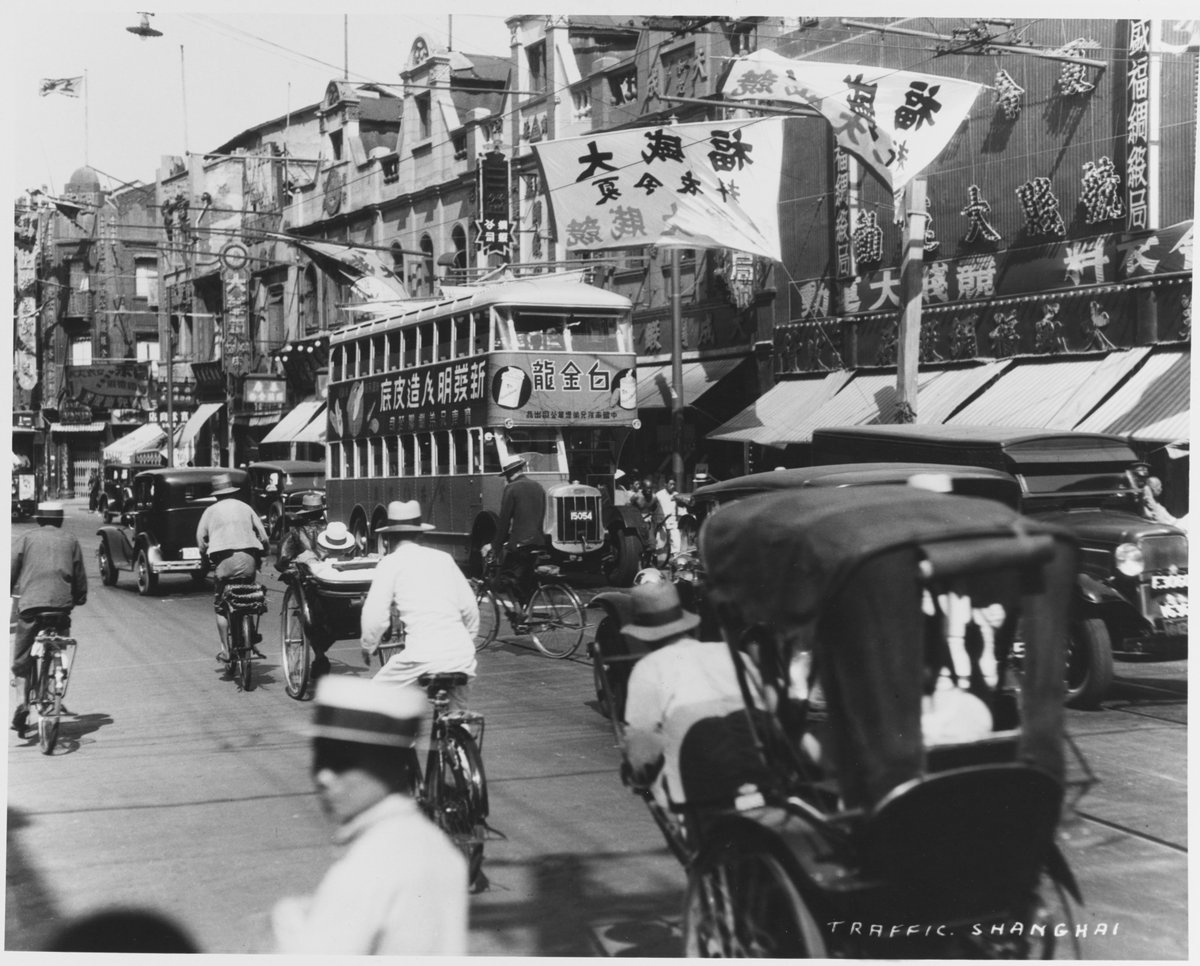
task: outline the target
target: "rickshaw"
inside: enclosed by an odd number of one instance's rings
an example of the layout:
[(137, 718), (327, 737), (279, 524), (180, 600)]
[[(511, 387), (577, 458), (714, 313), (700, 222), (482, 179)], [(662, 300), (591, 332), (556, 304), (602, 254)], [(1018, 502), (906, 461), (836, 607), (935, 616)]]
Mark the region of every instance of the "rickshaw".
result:
[[(1077, 955), (1074, 921), (1080, 890), (1055, 838), (1067, 788), (1063, 725), (1064, 647), (1077, 550), (1069, 533), (993, 501), (894, 487), (773, 492), (741, 500), (708, 517), (698, 537), (710, 598), (733, 661), (746, 709), (737, 713), (747, 766), (736, 777), (718, 772), (706, 757), (718, 734), (695, 725), (686, 734), (679, 758), (687, 804), (664, 806), (644, 788), (638, 788), (688, 875), (683, 930), (686, 955), (723, 957), (1032, 958)], [(622, 725), (613, 722), (622, 749)]]
[(326, 645), (341, 640), (358, 639), (361, 635), (360, 622), (362, 608), (380, 557), (371, 556), (344, 560), (296, 561), (284, 571), (280, 579), (286, 584), (281, 613), (281, 661), (286, 680), (285, 693), (297, 700), (304, 700), (312, 693), (311, 667), (315, 641)]

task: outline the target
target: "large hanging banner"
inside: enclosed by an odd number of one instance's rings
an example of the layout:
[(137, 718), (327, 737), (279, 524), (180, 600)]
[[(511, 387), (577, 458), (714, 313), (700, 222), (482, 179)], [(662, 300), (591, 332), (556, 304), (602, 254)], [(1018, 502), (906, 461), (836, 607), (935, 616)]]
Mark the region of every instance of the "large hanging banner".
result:
[(765, 49), (735, 61), (722, 89), (728, 100), (771, 100), (813, 106), (832, 123), (838, 145), (855, 156), (895, 194), (937, 158), (966, 116), (983, 86), (943, 76), (878, 67), (788, 59)]
[(65, 365), (66, 395), (69, 399), (83, 404), (108, 408), (134, 408), (149, 392), (149, 363), (122, 361), (118, 362), (102, 362), (84, 366)]
[(366, 302), (389, 301), (408, 298), (409, 294), (403, 282), (382, 252), (374, 249), (359, 248), (346, 244), (291, 238), (289, 242), (304, 252), (316, 264), (339, 284), (349, 286), (359, 298)]
[(781, 261), (778, 220), (778, 198), (782, 157), (782, 118), (744, 119), (641, 128), (533, 144), (541, 168), (557, 237), (572, 252), (654, 245), (696, 248), (729, 248)]

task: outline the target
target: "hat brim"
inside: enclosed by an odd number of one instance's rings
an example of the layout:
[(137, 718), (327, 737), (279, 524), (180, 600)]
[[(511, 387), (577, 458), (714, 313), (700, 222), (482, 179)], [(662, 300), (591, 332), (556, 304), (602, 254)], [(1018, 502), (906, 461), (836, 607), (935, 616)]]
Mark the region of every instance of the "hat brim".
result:
[(425, 523), (419, 524), (393, 524), (377, 527), (373, 532), (377, 533), (394, 532), (423, 532), (436, 529), (433, 524)]
[(218, 489), (214, 489), (211, 493), (212, 496), (217, 496), (226, 495), (239, 492), (241, 487), (234, 486)]
[(327, 543), (322, 541), (318, 537), (317, 544), (322, 549), (332, 551), (342, 551), (351, 549), (355, 546), (355, 542), (352, 538), (343, 543), (337, 544)]
[(507, 476), (511, 473), (528, 469), (528, 462), (521, 462), (521, 463), (501, 469), (497, 475)]
[(685, 631), (692, 630), (700, 624), (701, 620), (700, 616), (685, 610), (682, 617), (665, 624), (651, 627), (633, 623), (622, 626), (620, 630), (622, 634), (641, 641), (653, 641)]

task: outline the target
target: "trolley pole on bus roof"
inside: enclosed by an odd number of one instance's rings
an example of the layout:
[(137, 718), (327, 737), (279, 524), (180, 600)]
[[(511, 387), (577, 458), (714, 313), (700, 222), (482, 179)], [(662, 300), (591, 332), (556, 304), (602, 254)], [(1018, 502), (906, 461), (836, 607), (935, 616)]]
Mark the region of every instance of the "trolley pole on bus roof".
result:
[(684, 389), (682, 377), (682, 324), (680, 262), (680, 247), (671, 246), (671, 270), (672, 358), (671, 425), (672, 431), (672, 473), (677, 490), (682, 492), (684, 487), (683, 434), (684, 422)]

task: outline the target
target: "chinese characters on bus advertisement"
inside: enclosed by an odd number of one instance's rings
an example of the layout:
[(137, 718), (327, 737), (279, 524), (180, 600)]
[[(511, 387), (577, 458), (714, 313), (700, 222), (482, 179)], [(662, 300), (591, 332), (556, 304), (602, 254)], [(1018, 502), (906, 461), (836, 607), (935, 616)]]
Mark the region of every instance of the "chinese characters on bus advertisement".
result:
[(764, 49), (735, 62), (722, 90), (729, 100), (787, 101), (814, 107), (832, 124), (838, 145), (858, 158), (893, 192), (899, 191), (938, 156), (967, 115), (978, 93), (983, 89), (981, 85), (937, 75), (866, 66), (790, 60)]
[(782, 120), (777, 118), (704, 122), (635, 129), (545, 142), (534, 146), (543, 173), (558, 238), (572, 251), (652, 245), (735, 249), (780, 261), (778, 202), (782, 154)]
[(567, 353), (495, 353), (489, 358), (450, 362), (330, 387), (328, 404), (329, 440), (497, 424), (511, 420), (513, 424), (567, 423), (617, 425), (631, 423), (636, 416), (636, 377), (631, 354), (625, 366), (587, 354)]

